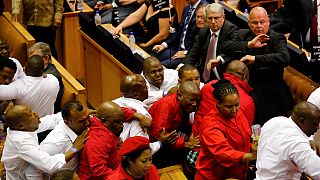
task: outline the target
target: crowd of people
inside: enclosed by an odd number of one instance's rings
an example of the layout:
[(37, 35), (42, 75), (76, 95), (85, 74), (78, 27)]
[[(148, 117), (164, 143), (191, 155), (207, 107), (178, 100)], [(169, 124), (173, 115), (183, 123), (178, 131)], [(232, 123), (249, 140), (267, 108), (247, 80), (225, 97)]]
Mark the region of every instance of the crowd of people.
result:
[[(314, 179), (320, 179), (320, 154), (319, 146), (312, 139), (318, 128), (320, 120), (320, 88), (313, 92), (307, 100), (294, 105), (292, 95), (283, 77), (284, 68), (289, 65), (290, 59), (285, 36), (271, 29), (268, 13), (263, 7), (252, 7), (248, 17), (248, 29), (240, 29), (230, 21), (226, 20), (223, 6), (218, 3), (201, 0), (187, 0), (187, 5), (183, 10), (180, 25), (178, 22), (177, 11), (169, 0), (167, 7), (159, 9), (158, 1), (144, 0), (86, 1), (89, 5), (100, 10), (105, 23), (111, 22), (112, 9), (118, 9), (121, 22), (112, 33), (138, 31), (137, 44), (152, 55), (144, 60), (142, 73), (123, 76), (119, 85), (121, 95), (113, 100), (103, 102), (97, 109), (90, 109), (85, 102), (70, 100), (61, 105), (64, 89), (62, 78), (50, 59), (55, 53), (50, 34), (55, 33), (55, 27), (61, 23), (61, 9), (59, 0), (50, 2), (45, 17), (41, 12), (42, 3), (31, 5), (29, 1), (13, 0), (13, 20), (19, 17), (21, 8), (24, 7), (23, 17), (29, 31), (38, 35), (45, 33), (49, 41), (36, 43), (28, 49), (28, 61), (24, 67), (14, 58), (10, 57), (9, 48), (5, 41), (0, 40), (0, 113), (6, 129), (5, 142), (1, 159), (4, 164), (6, 180), (39, 179), (96, 179), (119, 180), (143, 179), (150, 180), (167, 179), (182, 180), (186, 179), (207, 180), (237, 179), (241, 180), (253, 178), (249, 173), (249, 165), (257, 168), (253, 171), (256, 179), (299, 179), (307, 176)], [(256, 124), (262, 125), (260, 137), (254, 137), (251, 127)], [(241, 0), (237, 4), (237, 8), (246, 7)], [(50, 129), (49, 134), (38, 134)], [(39, 14), (32, 14), (33, 10), (39, 10)], [(40, 22), (51, 19), (50, 23)], [(36, 36), (36, 41), (44, 40)], [(43, 19), (37, 17), (43, 15)]]

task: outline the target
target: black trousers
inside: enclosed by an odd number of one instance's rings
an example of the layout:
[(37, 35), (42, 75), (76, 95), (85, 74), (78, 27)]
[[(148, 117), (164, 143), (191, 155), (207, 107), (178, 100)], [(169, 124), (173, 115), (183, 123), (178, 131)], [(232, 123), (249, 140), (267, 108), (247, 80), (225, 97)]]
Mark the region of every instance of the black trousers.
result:
[(56, 27), (52, 26), (48, 27), (34, 26), (27, 26), (27, 29), (30, 34), (34, 37), (36, 42), (43, 42), (48, 43), (51, 49), (52, 56), (57, 59), (57, 51), (55, 45), (56, 31)]

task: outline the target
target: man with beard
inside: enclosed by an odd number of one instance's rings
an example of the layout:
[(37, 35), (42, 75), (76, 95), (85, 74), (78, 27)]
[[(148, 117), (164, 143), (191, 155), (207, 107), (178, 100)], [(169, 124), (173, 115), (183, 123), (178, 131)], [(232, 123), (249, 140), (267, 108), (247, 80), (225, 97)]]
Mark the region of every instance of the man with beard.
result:
[(106, 179), (119, 164), (122, 159), (118, 152), (118, 145), (119, 137), (123, 129), (124, 114), (120, 106), (112, 102), (104, 102), (98, 107), (96, 116), (89, 119), (90, 123), (90, 129), (88, 134), (90, 138), (87, 141), (81, 155), (79, 163), (79, 169), (78, 174), (81, 179)]
[(180, 85), (177, 93), (169, 95), (161, 99), (155, 103), (150, 107), (149, 112), (153, 119), (151, 124), (150, 135), (151, 141), (156, 141), (159, 137), (161, 132), (164, 130), (168, 133), (176, 132), (178, 134), (178, 138), (171, 144), (162, 148), (159, 152), (155, 154), (153, 159), (156, 166), (159, 169), (163, 168), (163, 171), (168, 168), (173, 167), (182, 163), (184, 156), (184, 149), (192, 149), (199, 146), (199, 141), (198, 137), (194, 137), (191, 133), (191, 126), (189, 123), (189, 114), (197, 109), (200, 99), (200, 92), (199, 88), (195, 83), (190, 81), (186, 81)]

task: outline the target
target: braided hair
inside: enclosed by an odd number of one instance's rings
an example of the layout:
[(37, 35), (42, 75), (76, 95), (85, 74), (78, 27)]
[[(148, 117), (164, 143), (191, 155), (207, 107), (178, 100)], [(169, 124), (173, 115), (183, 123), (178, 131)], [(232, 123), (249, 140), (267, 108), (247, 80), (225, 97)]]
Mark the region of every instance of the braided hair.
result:
[(238, 91), (234, 85), (229, 82), (231, 81), (224, 79), (222, 79), (220, 80), (214, 84), (212, 84), (212, 86), (214, 89), (213, 94), (214, 98), (220, 102), (221, 103), (227, 95), (234, 94), (239, 94)]

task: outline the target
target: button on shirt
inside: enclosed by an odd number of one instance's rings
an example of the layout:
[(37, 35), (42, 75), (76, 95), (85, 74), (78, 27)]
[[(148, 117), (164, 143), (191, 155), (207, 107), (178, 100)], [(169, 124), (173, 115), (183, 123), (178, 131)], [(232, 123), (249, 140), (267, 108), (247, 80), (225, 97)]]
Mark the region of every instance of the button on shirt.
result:
[(56, 77), (48, 73), (46, 78), (42, 77), (38, 77), (26, 76), (25, 78), (19, 79), (15, 81), (8, 85), (0, 85), (0, 100), (16, 100), (16, 104), (25, 104), (29, 106), (32, 110), (38, 113), (39, 117), (43, 117), (46, 115), (50, 115), (54, 113), (54, 103), (56, 99), (59, 89), (59, 83)]
[[(61, 114), (61, 112), (57, 114), (57, 118), (59, 118), (61, 122), (53, 129), (41, 143), (40, 145), (43, 150), (44, 150), (52, 156), (56, 154), (67, 152), (73, 145), (73, 143), (77, 137), (77, 135), (65, 124)], [(28, 179), (36, 180), (49, 179), (49, 175), (45, 178), (43, 178), (43, 172), (39, 169), (31, 165), (30, 165), (26, 171), (26, 175)], [(76, 170), (78, 163), (78, 156), (75, 156), (66, 164), (61, 168), (64, 169)]]
[(51, 157), (46, 151), (42, 149), (38, 143), (37, 133), (45, 131), (49, 129), (53, 129), (56, 125), (60, 123), (61, 119), (55, 115), (53, 116), (48, 116), (41, 118), (41, 122), (38, 129), (34, 132), (18, 131), (8, 128), (6, 141), (4, 146), (3, 155), (1, 160), (4, 164), (6, 171), (6, 180), (26, 180), (27, 178), (25, 172), (30, 163), (31, 164), (37, 167), (44, 172), (48, 173), (52, 173), (56, 170), (60, 168), (66, 163), (64, 154), (57, 154)]
[[(151, 119), (152, 118), (148, 111), (147, 112), (148, 107), (146, 104), (136, 99), (123, 97), (121, 97), (114, 100), (113, 101), (121, 107), (131, 108), (135, 109), (138, 113), (142, 114), (147, 117)], [(139, 123), (139, 121), (135, 120), (133, 120), (133, 121), (129, 123), (127, 122), (123, 123), (124, 127), (122, 132), (120, 136), (122, 141), (124, 142), (127, 138), (136, 136), (140, 136), (145, 137), (149, 139), (149, 135), (145, 133), (144, 132)], [(150, 147), (152, 151), (152, 155), (160, 149), (160, 145), (159, 142), (153, 142), (155, 143), (150, 143)]]
[(144, 103), (148, 105), (149, 107), (155, 102), (164, 96), (163, 95), (164, 90), (167, 91), (168, 91), (173, 87), (177, 85), (178, 81), (178, 71), (171, 69), (164, 69), (164, 79), (162, 84), (159, 88), (149, 83), (147, 79), (142, 75), (145, 78), (147, 87), (148, 87), (148, 95), (149, 95), (148, 99), (144, 100)]
[(264, 179), (278, 179), (299, 180), (303, 171), (313, 179), (320, 179), (320, 160), (315, 151), (312, 150), (309, 143), (308, 138), (304, 132), (295, 124), (291, 118), (281, 117), (274, 117), (262, 126), (260, 142), (258, 148), (257, 160), (256, 167), (257, 165), (256, 180)]

